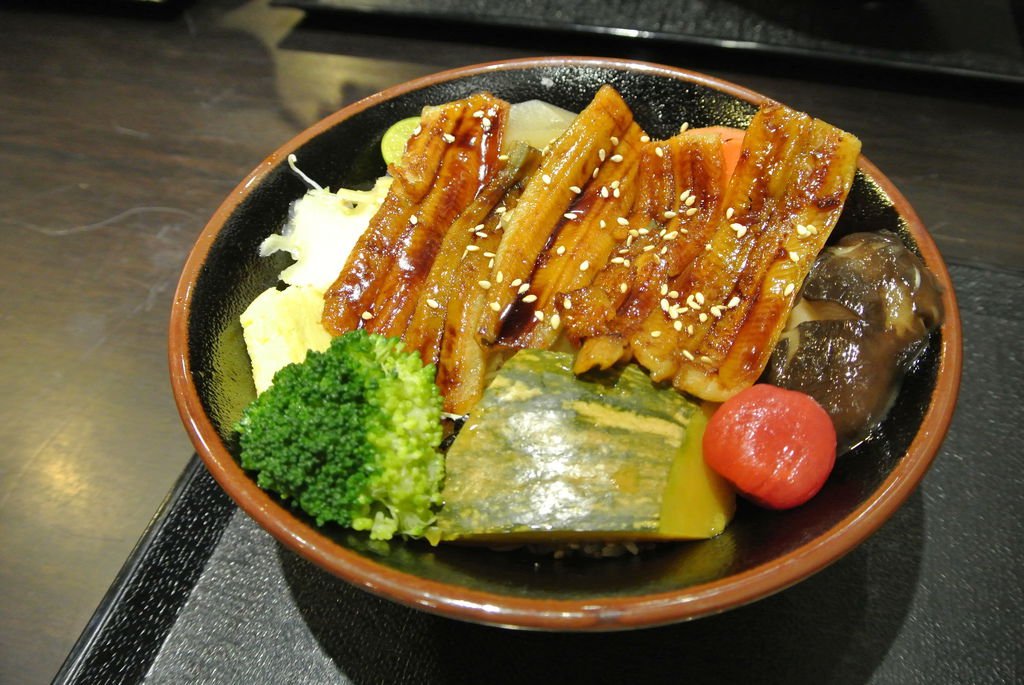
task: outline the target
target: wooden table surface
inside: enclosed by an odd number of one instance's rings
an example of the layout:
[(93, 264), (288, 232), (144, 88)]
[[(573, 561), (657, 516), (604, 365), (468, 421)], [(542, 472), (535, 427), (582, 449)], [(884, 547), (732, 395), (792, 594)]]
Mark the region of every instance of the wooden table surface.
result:
[(948, 261), (1016, 271), (1024, 270), (1024, 110), (1020, 89), (1011, 86), (656, 44), (617, 39), (548, 38), (505, 31), (478, 43), (477, 36), (362, 20), (328, 25), (304, 23), (302, 11), (270, 7), (267, 0), (207, 1), (166, 13), (20, 3), (0, 10), (0, 224), (7, 244), (0, 253), (2, 267), (0, 441), (0, 683), (45, 682), (52, 677), (193, 450), (177, 417), (167, 378), (165, 340), (172, 293), (192, 242), (221, 200), (266, 154), (327, 113), (386, 86), (449, 67), (509, 57), (570, 53), (629, 57), (687, 67), (740, 83), (857, 133), (868, 157), (887, 173), (915, 206)]

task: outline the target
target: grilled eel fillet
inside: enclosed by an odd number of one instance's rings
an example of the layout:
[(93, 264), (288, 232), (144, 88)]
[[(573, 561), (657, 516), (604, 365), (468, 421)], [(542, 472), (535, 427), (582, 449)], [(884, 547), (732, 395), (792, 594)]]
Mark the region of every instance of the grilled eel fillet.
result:
[(839, 217), (856, 171), (861, 142), (849, 133), (775, 103), (767, 103), (757, 112), (746, 133), (740, 160), (726, 190), (721, 212), (716, 218), (714, 232), (685, 277), (677, 284), (678, 301), (630, 339), (637, 361), (649, 369), (654, 380), (671, 380), (676, 388), (706, 400), (722, 402), (755, 382), (762, 373), (804, 280)]
[[(529, 284), (537, 260), (571, 206), (576, 195), (573, 189), (584, 187), (601, 164), (619, 164), (623, 160), (609, 150), (616, 146), (612, 139), (621, 140), (633, 124), (632, 112), (616, 91), (607, 84), (599, 90), (592, 101), (574, 120), (563, 134), (552, 143), (539, 168), (527, 184), (514, 211), (506, 214), (502, 238), (497, 250), (489, 282)], [(498, 340), (503, 321), (516, 299), (529, 297), (529, 291), (519, 292), (519, 288), (504, 287), (492, 289), (489, 305), (479, 324), (479, 334), (484, 344), (493, 344)]]
[(637, 201), (629, 213), (626, 233), (614, 256), (596, 277), (592, 285), (567, 294), (561, 304), (567, 334), (573, 341), (582, 342), (573, 368), (578, 374), (593, 368), (607, 368), (634, 355), (632, 348), (635, 335), (651, 319), (661, 319), (673, 295), (677, 297), (676, 284), (687, 272), (697, 254), (704, 249), (712, 218), (718, 212), (724, 185), (724, 163), (720, 138), (717, 134), (686, 132), (666, 141), (646, 142), (642, 149), (637, 180)]
[(619, 161), (604, 163), (584, 186), (571, 189), (575, 197), (538, 258), (532, 275), (522, 291), (522, 297), (516, 299), (503, 320), (497, 345), (511, 349), (547, 349), (553, 345), (561, 333), (561, 318), (557, 305), (566, 306), (564, 298), (557, 302), (562, 295), (588, 285), (611, 256), (613, 251), (626, 236), (626, 228), (618, 222), (636, 197), (642, 131), (635, 123), (630, 125), (623, 137), (611, 140), (612, 148), (605, 154)]
[(497, 174), (502, 136), (507, 120), (509, 104), (485, 93), (424, 110), (419, 132), (410, 138), (400, 164), (390, 169), (394, 180), (384, 203), (358, 241), (336, 281), (326, 292), (322, 323), (335, 336), (360, 327), (389, 336), (401, 335), (411, 318), (424, 283), (449, 228)]
[(476, 404), (483, 392), (494, 351), (481, 345), (476, 335), (477, 324), (488, 306), (488, 290), (506, 285), (487, 281), (495, 251), (501, 238), (501, 218), (505, 212), (513, 210), (527, 178), (538, 166), (540, 153), (523, 143), (509, 152), (508, 160), (447, 232), (426, 281), (410, 323), (403, 336), (407, 349), (418, 351), (425, 364), (437, 364), (436, 382), (443, 398), (445, 412), (465, 414)]

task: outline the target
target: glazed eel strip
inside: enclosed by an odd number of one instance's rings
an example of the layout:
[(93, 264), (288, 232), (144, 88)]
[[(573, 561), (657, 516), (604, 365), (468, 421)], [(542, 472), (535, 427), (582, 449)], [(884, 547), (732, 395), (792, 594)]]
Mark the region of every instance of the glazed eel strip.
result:
[(491, 350), (482, 346), (476, 336), (477, 324), (487, 307), (488, 290), (503, 286), (486, 281), (494, 255), (501, 238), (501, 216), (514, 208), (525, 181), (539, 164), (539, 152), (522, 143), (510, 151), (500, 170), (462, 214), (447, 233), (421, 293), (410, 323), (403, 336), (407, 349), (418, 351), (425, 364), (437, 364), (436, 382), (444, 400), (444, 411), (463, 415), (473, 406), (482, 394), (491, 364)]
[(806, 276), (839, 217), (855, 174), (861, 142), (849, 133), (773, 102), (765, 104), (754, 117), (745, 136), (740, 160), (726, 191), (723, 211), (707, 247), (697, 257), (690, 272), (678, 288), (683, 306), (677, 308), (679, 336), (673, 352), (678, 366), (672, 377), (674, 387), (706, 400), (722, 402), (755, 382), (762, 372)]
[(509, 104), (485, 93), (424, 110), (419, 131), (410, 138), (401, 162), (391, 169), (394, 181), (385, 201), (357, 243), (335, 283), (326, 292), (322, 323), (334, 336), (360, 327), (386, 335), (400, 335), (409, 322), (425, 281), (448, 229), (497, 172), (498, 158)]
[(668, 317), (670, 303), (678, 296), (677, 283), (687, 272), (696, 256), (703, 250), (715, 216), (718, 212), (724, 185), (722, 146), (718, 134), (686, 132), (665, 141), (647, 142), (642, 150), (637, 181), (638, 200), (628, 218), (626, 234), (616, 253), (590, 286), (569, 294), (563, 304), (563, 314), (570, 338), (582, 343), (574, 364), (576, 374), (595, 368), (606, 368), (636, 356), (644, 356), (654, 365), (670, 348), (658, 333), (654, 337), (637, 335), (653, 322)]
[(513, 349), (545, 349), (554, 344), (561, 332), (562, 317), (559, 312), (566, 304), (565, 294), (588, 285), (609, 260), (613, 251), (625, 237), (625, 227), (618, 221), (632, 206), (637, 193), (637, 177), (643, 131), (634, 122), (621, 138), (611, 138), (607, 159), (614, 157), (619, 161), (604, 163), (584, 186), (570, 189), (575, 196), (538, 259), (532, 275), (525, 286), (519, 285), (523, 295), (515, 301), (504, 318), (497, 345)]
[[(616, 91), (607, 85), (601, 88), (590, 103), (574, 120), (563, 134), (551, 144), (538, 169), (525, 188), (515, 210), (506, 214), (503, 223), (503, 233), (488, 280), (492, 283), (498, 282), (528, 284), (538, 258), (568, 211), (576, 195), (573, 189), (584, 187), (600, 164), (618, 164), (621, 159), (608, 151), (614, 147), (612, 139), (622, 139), (633, 122), (632, 112)], [(518, 288), (505, 287), (493, 290), (479, 326), (479, 334), (484, 344), (494, 344), (498, 339), (503, 320), (516, 300), (528, 296), (528, 292), (520, 293)]]

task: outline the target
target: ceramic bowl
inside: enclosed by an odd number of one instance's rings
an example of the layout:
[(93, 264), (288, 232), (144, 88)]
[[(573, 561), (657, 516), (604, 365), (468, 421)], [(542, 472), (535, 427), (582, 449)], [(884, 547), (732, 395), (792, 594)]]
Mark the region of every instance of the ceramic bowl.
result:
[(280, 542), (309, 561), (359, 587), (405, 605), (459, 619), (496, 625), (555, 630), (613, 630), (670, 623), (728, 610), (781, 590), (833, 563), (869, 536), (906, 500), (929, 467), (947, 430), (957, 395), (961, 362), (961, 331), (948, 271), (933, 241), (906, 199), (876, 167), (864, 158), (833, 239), (853, 231), (892, 229), (920, 254), (945, 287), (946, 321), (904, 384), (893, 409), (875, 437), (841, 460), (823, 491), (806, 505), (786, 512), (770, 512), (743, 505), (725, 533), (709, 541), (663, 545), (636, 556), (597, 560), (539, 558), (523, 553), (414, 542), (370, 543), (364, 536), (332, 527), (320, 528), (278, 498), (258, 488), (251, 474), (241, 469), (232, 425), (255, 395), (238, 316), (258, 293), (274, 284), (288, 257), (259, 258), (258, 244), (285, 223), (289, 206), (306, 188), (287, 165), (287, 155), (296, 154), (305, 173), (331, 188), (364, 186), (386, 171), (377, 147), (384, 131), (396, 120), (418, 114), (421, 108), (487, 90), (511, 102), (540, 98), (572, 110), (581, 110), (603, 83), (613, 84), (630, 104), (638, 121), (652, 136), (669, 137), (686, 120), (692, 127), (716, 124), (745, 127), (764, 96), (732, 84), (684, 70), (631, 61), (577, 58), (547, 58), (503, 62), (456, 69), (395, 86), (337, 111), (273, 152), (229, 195), (202, 232), (184, 268), (173, 305), (169, 349), (173, 389), (184, 424), (208, 469), (236, 503)]

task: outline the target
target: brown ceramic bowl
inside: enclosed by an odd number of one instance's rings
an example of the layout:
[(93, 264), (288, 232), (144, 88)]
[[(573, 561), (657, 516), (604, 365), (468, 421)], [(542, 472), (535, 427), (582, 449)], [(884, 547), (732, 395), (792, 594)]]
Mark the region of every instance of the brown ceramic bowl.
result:
[(257, 245), (284, 223), (290, 202), (303, 194), (304, 186), (286, 166), (287, 154), (296, 153), (306, 174), (331, 187), (364, 185), (385, 172), (377, 147), (384, 130), (396, 120), (419, 113), (421, 108), (486, 90), (513, 102), (539, 97), (578, 112), (604, 82), (614, 85), (631, 105), (639, 122), (654, 136), (670, 136), (684, 120), (695, 126), (718, 124), (745, 127), (763, 96), (727, 82), (674, 68), (620, 60), (558, 58), (513, 61), (462, 68), (411, 81), (352, 104), (321, 121), (274, 152), (230, 194), (202, 232), (184, 268), (172, 311), (169, 354), (173, 387), (181, 416), (198, 452), (212, 474), (238, 505), (288, 548), (348, 582), (396, 602), (455, 618), (496, 625), (559, 630), (614, 630), (676, 622), (737, 607), (786, 588), (841, 558), (884, 523), (917, 486), (940, 446), (953, 412), (961, 370), (961, 331), (955, 299), (944, 262), (916, 213), (889, 180), (864, 158), (834, 238), (853, 231), (890, 229), (920, 254), (945, 287), (946, 321), (905, 383), (892, 411), (876, 436), (841, 461), (823, 491), (807, 505), (783, 513), (743, 506), (725, 533), (710, 541), (664, 545), (636, 557), (599, 560), (560, 560), (462, 547), (406, 542), (370, 545), (365, 537), (333, 527), (320, 528), (273, 495), (261, 490), (240, 466), (232, 426), (254, 394), (238, 316), (257, 294), (273, 284), (288, 258), (258, 258)]

